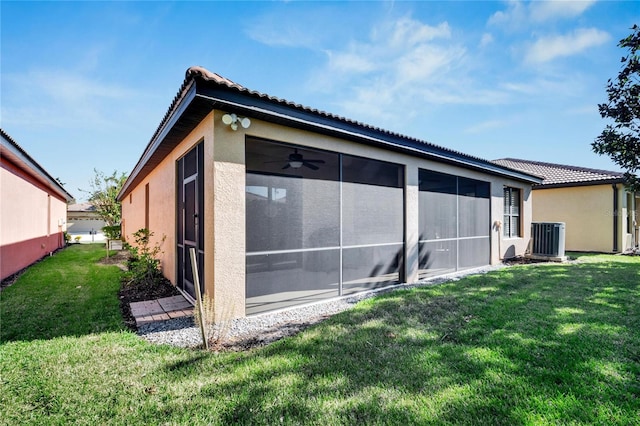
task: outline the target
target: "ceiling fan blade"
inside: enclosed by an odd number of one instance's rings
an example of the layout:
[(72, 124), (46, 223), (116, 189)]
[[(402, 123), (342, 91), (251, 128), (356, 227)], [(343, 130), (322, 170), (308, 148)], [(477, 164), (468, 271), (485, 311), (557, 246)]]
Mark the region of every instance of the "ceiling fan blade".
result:
[(323, 160), (318, 160), (313, 159), (309, 160), (304, 160), (305, 162), (321, 164), (323, 164), (326, 162)]
[(287, 169), (291, 167), (289, 163), (288, 163), (280, 169), (283, 169), (281, 170)]
[(318, 170), (319, 168), (313, 164), (307, 161), (303, 161), (303, 165), (313, 170)]

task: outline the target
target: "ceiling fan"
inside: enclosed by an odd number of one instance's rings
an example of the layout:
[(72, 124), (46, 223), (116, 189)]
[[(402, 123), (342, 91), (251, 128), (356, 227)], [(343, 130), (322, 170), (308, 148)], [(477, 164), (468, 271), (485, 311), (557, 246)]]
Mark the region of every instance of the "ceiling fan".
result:
[[(297, 148), (295, 148), (293, 153), (289, 154), (287, 163), (282, 167), (283, 170), (289, 168), (298, 169), (304, 166), (314, 170), (320, 169), (314, 164), (323, 164), (326, 162), (324, 160), (316, 159), (305, 159), (302, 154), (299, 153)], [(278, 161), (271, 161), (267, 163), (280, 162)]]

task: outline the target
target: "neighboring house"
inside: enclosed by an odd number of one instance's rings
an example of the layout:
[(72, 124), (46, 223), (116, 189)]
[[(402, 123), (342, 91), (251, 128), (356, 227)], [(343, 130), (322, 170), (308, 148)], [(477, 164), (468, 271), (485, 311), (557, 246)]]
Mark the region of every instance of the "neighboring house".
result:
[(74, 198), (32, 158), (4, 131), (0, 129), (0, 261), (0, 279), (6, 278), (65, 245), (63, 232), (66, 226), (66, 204)]
[(638, 206), (640, 206), (640, 195), (629, 192), (625, 189), (623, 173), (517, 159), (507, 158), (493, 161), (500, 165), (542, 177), (544, 182), (533, 186), (533, 221), (546, 222), (564, 222), (566, 226), (566, 249), (574, 251), (617, 252), (624, 251), (638, 245)]
[[(165, 276), (187, 295), (194, 294), (194, 282), (189, 255), (191, 247), (196, 251), (202, 288), (214, 301), (217, 318), (243, 316), (326, 299), (500, 262), (505, 254), (524, 254), (529, 241), (531, 217), (531, 185), (542, 179), (487, 161), (250, 90), (199, 67), (188, 69), (186, 79), (118, 196), (122, 203), (123, 235), (130, 242), (135, 231), (146, 227), (155, 234), (152, 246), (165, 236), (160, 259)], [(503, 217), (503, 196), (508, 190), (517, 206), (518, 225), (506, 242), (498, 231)]]
[(103, 242), (105, 239), (102, 229), (107, 224), (97, 212), (95, 206), (87, 202), (86, 203), (70, 204), (67, 208), (67, 232), (71, 237), (73, 242), (80, 236), (79, 242)]

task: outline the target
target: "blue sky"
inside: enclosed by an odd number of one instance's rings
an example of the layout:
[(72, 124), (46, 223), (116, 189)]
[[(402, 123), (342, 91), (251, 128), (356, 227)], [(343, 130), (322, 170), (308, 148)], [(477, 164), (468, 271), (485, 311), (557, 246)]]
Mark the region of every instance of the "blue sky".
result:
[(640, 8), (636, 2), (589, 1), (355, 2), (0, 2), (1, 10), (1, 127), (80, 201), (94, 170), (130, 172), (178, 91), (188, 66), (199, 65), (255, 90), (488, 159), (511, 157), (619, 171), (609, 159), (592, 153), (589, 145), (607, 124), (598, 114), (597, 104), (606, 101), (605, 82), (618, 75), (623, 50), (616, 46), (640, 20)]

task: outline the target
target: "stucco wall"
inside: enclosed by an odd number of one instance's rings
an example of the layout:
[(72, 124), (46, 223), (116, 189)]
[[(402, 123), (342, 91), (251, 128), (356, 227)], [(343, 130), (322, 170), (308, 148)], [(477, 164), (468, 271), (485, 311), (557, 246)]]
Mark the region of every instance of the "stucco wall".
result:
[[(613, 251), (613, 192), (612, 185), (583, 186), (562, 188), (538, 189), (534, 190), (533, 221), (566, 222), (566, 250), (573, 251), (586, 251), (609, 252)], [(621, 218), (617, 217), (619, 223), (618, 230), (622, 230)]]
[(62, 233), (65, 229), (66, 217), (66, 204), (65, 200), (58, 198), (26, 179), (24, 175), (9, 164), (3, 162), (0, 172), (0, 193), (2, 198), (0, 202), (0, 278), (4, 278), (24, 268), (42, 257), (63, 246), (64, 242)]
[[(162, 263), (165, 276), (175, 283), (175, 161), (204, 138), (205, 162), (205, 254), (207, 261), (205, 265), (205, 292), (214, 297), (217, 314), (228, 318), (245, 315), (245, 246), (246, 242), (245, 207), (245, 139), (250, 136), (402, 164), (406, 166), (406, 197), (407, 208), (405, 212), (407, 249), (406, 272), (407, 282), (417, 280), (418, 258), (418, 168), (422, 168), (490, 182), (491, 186), (491, 220), (486, 227), (491, 229), (491, 263), (498, 263), (506, 254), (523, 255), (529, 241), (531, 214), (531, 187), (520, 182), (373, 147), (253, 119), (250, 128), (234, 131), (222, 123), (222, 110), (207, 116), (193, 132), (142, 182), (123, 201), (123, 214), (127, 238), (131, 242), (131, 234), (144, 226), (144, 186), (149, 182), (150, 204), (150, 229), (158, 236), (166, 235)], [(503, 240), (500, 230), (491, 225), (503, 219), (503, 189), (504, 185), (520, 188), (523, 195), (522, 218), (522, 238)]]
[[(212, 281), (207, 280), (207, 291), (214, 290), (216, 299), (230, 302), (218, 308), (242, 314), (236, 308), (239, 304), (244, 310), (245, 278), (245, 186), (244, 150), (246, 137), (250, 136), (397, 163), (405, 165), (406, 190), (405, 195), (407, 208), (405, 212), (407, 249), (405, 267), (405, 273), (408, 283), (417, 280), (418, 260), (418, 168), (442, 172), (490, 182), (491, 186), (491, 223), (487, 224), (491, 231), (491, 263), (495, 264), (505, 257), (523, 255), (529, 244), (531, 216), (531, 186), (521, 182), (419, 158), (378, 148), (252, 119), (251, 128), (234, 131), (220, 122), (223, 112), (217, 111), (214, 120), (214, 156), (216, 163), (213, 174), (214, 210), (213, 232), (206, 234), (213, 238), (214, 262), (206, 267), (214, 269), (213, 274), (207, 273), (208, 277), (215, 276), (215, 290)], [(522, 212), (522, 238), (503, 239), (501, 229), (492, 225), (503, 220), (503, 186), (519, 187), (523, 193)]]
[[(206, 147), (212, 145), (213, 127), (213, 114), (209, 114), (161, 163), (151, 173), (122, 200), (123, 234), (127, 242), (131, 244), (135, 242), (133, 234), (137, 231), (145, 227), (145, 186), (149, 184), (149, 230), (154, 234), (150, 242), (151, 247), (159, 243), (162, 250), (159, 256), (164, 276), (176, 285), (176, 258), (175, 254), (176, 240), (176, 161), (201, 141), (205, 140), (205, 173), (211, 163), (210, 156), (212, 152), (207, 153)], [(209, 192), (206, 186), (207, 175), (205, 174), (205, 193)], [(205, 254), (207, 245), (205, 240)]]

